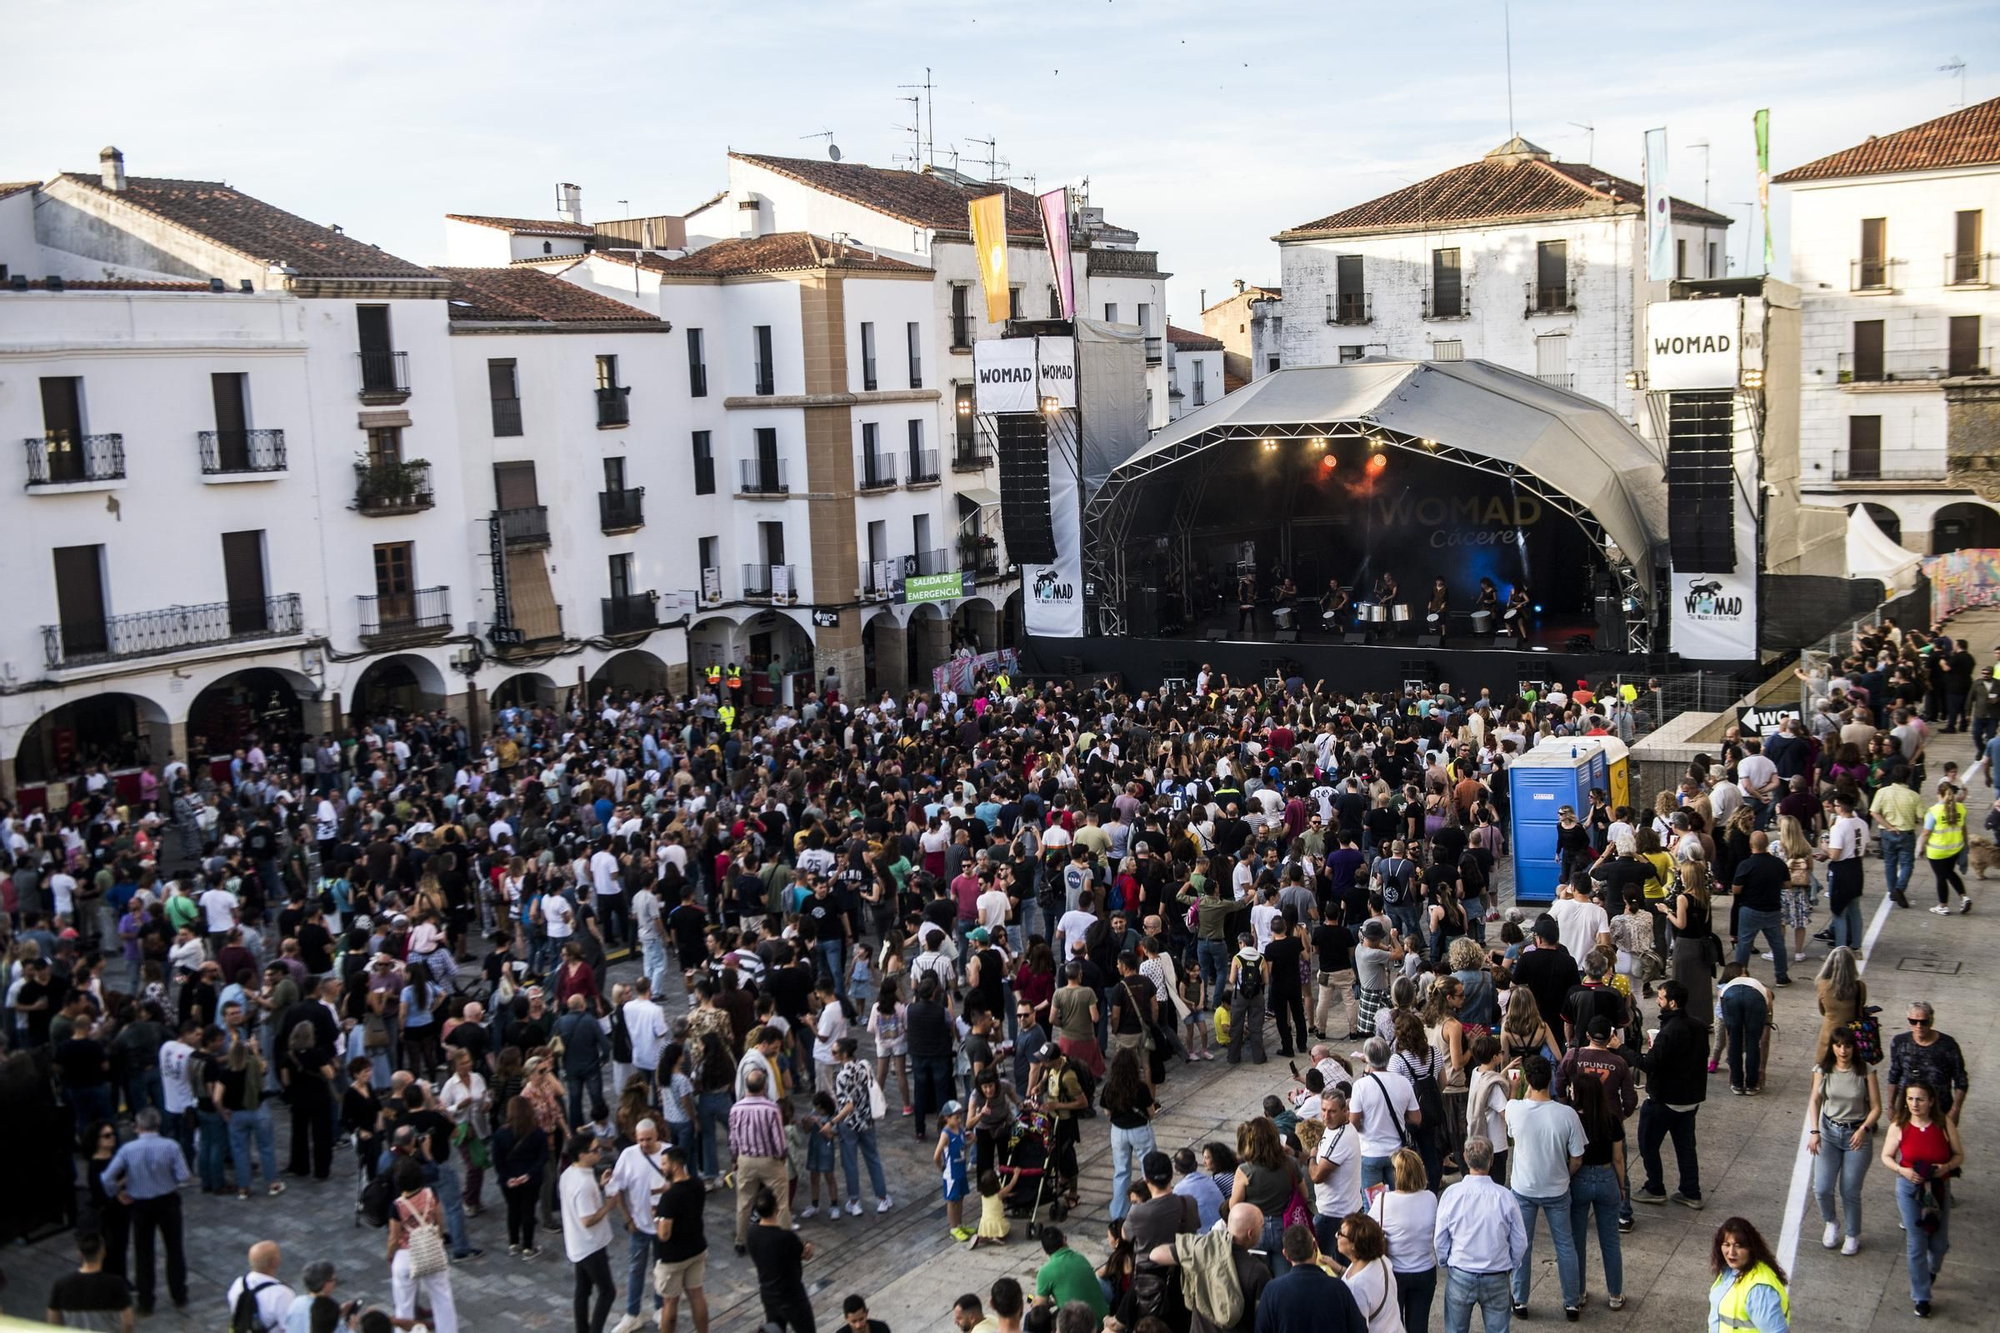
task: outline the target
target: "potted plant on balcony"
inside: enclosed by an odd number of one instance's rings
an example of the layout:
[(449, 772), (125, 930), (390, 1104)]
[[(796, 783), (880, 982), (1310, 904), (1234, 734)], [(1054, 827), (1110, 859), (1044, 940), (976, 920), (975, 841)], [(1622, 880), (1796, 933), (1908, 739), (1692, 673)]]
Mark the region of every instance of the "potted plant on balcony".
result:
[(359, 496), (363, 505), (385, 507), (411, 503), (428, 491), (428, 459), (387, 460), (369, 457), (366, 453), (357, 452), (356, 470)]

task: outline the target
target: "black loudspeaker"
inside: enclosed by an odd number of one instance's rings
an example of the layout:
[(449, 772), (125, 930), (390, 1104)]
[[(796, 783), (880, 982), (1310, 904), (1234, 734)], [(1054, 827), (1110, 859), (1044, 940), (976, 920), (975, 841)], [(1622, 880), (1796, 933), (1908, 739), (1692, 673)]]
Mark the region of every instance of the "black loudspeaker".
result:
[(1046, 421), (1040, 413), (1007, 413), (994, 415), (1000, 478), (1002, 528), (1011, 558), (1021, 565), (1054, 563), (1056, 555), (1050, 508), (1049, 462)]
[(1299, 642), (1299, 631), (1295, 629), (1288, 629), (1275, 631), (1275, 642), (1295, 644)]
[(1158, 637), (1158, 589), (1151, 587), (1134, 588), (1128, 598), (1127, 610), (1128, 622), (1127, 632), (1131, 637)]
[(1227, 630), (1212, 628), (1204, 632), (1204, 639), (1209, 642), (1223, 642), (1227, 636)]
[(1372, 640), (1369, 631), (1361, 628), (1349, 628), (1342, 636), (1342, 643), (1346, 646), (1360, 646), (1369, 644)]
[(1417, 647), (1424, 648), (1441, 648), (1445, 646), (1443, 633), (1435, 632), (1426, 632), (1418, 634), (1415, 642)]
[(1627, 628), (1621, 598), (1609, 595), (1600, 595), (1595, 600), (1597, 632), (1596, 641), (1602, 651), (1621, 653), (1627, 651)]

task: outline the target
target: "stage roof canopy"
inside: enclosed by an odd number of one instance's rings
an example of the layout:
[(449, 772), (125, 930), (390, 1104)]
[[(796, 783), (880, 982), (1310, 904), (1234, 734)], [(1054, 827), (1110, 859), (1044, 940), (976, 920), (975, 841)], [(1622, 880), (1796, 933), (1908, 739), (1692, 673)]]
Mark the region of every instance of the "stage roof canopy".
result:
[(1664, 559), (1666, 491), (1662, 461), (1609, 407), (1486, 361), (1432, 362), (1371, 358), (1332, 366), (1286, 368), (1271, 372), (1172, 423), (1113, 471), (1110, 483), (1131, 482), (1202, 445), (1204, 437), (1231, 438), (1265, 430), (1290, 436), (1368, 425), (1517, 466), (1584, 507), (1632, 562), (1648, 587), (1655, 556)]

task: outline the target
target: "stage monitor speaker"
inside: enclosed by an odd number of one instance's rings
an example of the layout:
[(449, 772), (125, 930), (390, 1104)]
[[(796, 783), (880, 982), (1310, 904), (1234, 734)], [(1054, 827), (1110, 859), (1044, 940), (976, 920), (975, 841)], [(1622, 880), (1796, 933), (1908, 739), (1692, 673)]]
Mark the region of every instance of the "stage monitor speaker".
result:
[(1445, 644), (1443, 634), (1434, 632), (1419, 633), (1415, 641), (1416, 646), (1422, 648), (1443, 648)]
[(1299, 631), (1294, 629), (1277, 630), (1274, 637), (1276, 642), (1294, 644), (1299, 642)]
[(1142, 586), (1134, 589), (1128, 598), (1127, 612), (1128, 622), (1127, 633), (1134, 637), (1148, 638), (1157, 637), (1159, 633), (1158, 602), (1158, 588)]
[(1597, 643), (1602, 651), (1622, 653), (1628, 651), (1626, 622), (1621, 599), (1615, 596), (1603, 595), (1595, 599), (1597, 634)]
[(1000, 481), (1002, 527), (1010, 557), (1021, 565), (1054, 563), (1056, 555), (1051, 513), (1047, 424), (1041, 413), (994, 413)]
[(1227, 630), (1212, 628), (1205, 631), (1204, 637), (1207, 642), (1223, 642), (1227, 636)]
[(1368, 630), (1356, 628), (1350, 628), (1343, 634), (1341, 642), (1345, 646), (1363, 646), (1371, 643), (1371, 637)]

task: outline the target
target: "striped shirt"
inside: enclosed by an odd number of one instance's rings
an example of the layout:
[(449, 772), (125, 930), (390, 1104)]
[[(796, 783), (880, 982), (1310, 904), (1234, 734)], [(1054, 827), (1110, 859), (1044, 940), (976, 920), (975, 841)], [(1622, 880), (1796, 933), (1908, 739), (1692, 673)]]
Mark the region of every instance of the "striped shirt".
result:
[(775, 1102), (766, 1096), (751, 1096), (736, 1101), (729, 1112), (728, 1135), (732, 1151), (739, 1158), (743, 1156), (784, 1158), (786, 1154), (784, 1131), (779, 1110)]

